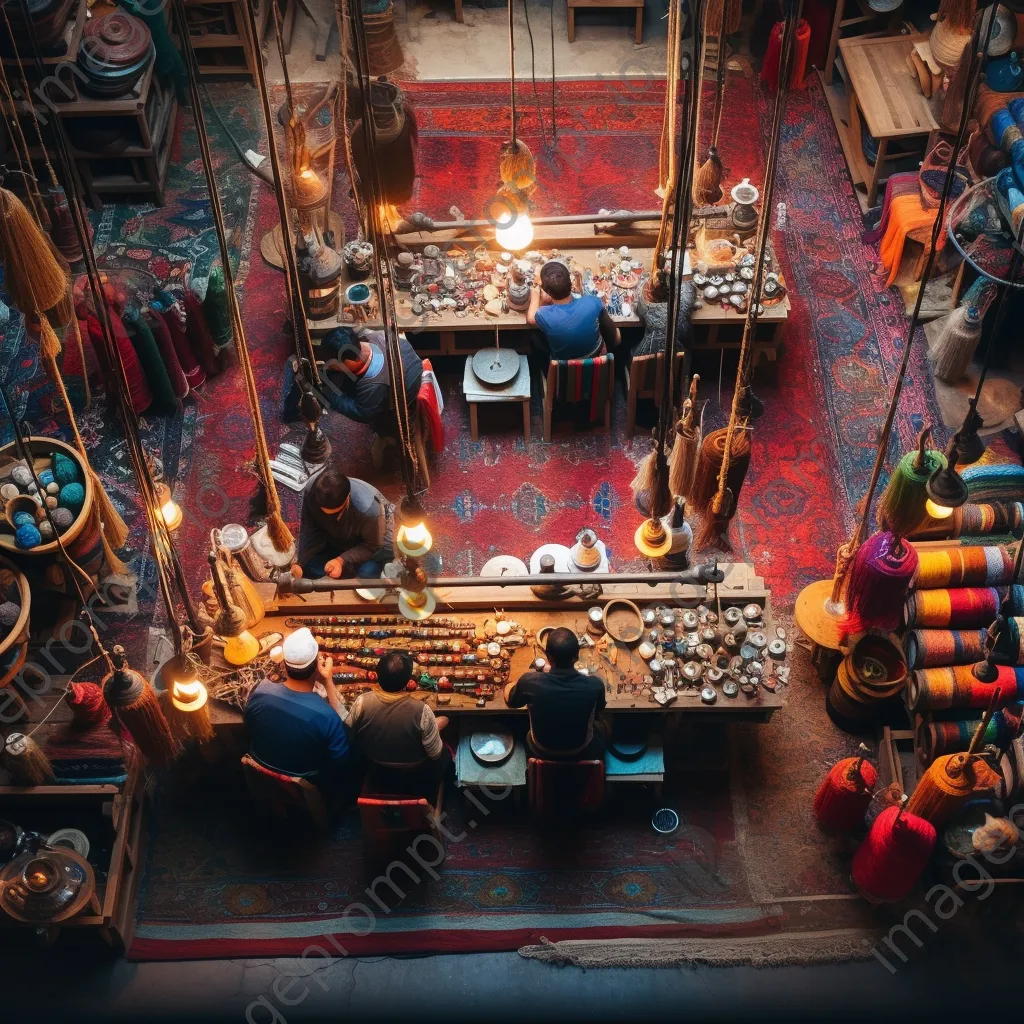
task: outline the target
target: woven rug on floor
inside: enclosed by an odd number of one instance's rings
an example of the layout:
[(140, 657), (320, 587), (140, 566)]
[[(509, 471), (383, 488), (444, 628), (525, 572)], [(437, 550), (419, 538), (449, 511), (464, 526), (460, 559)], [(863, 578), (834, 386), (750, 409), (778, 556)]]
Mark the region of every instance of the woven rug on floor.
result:
[[(390, 873), (405, 897), (363, 875), (358, 815), (347, 811), (329, 838), (321, 840), (255, 819), (233, 760), (221, 777), (162, 792), (153, 813), (131, 959), (297, 955), (314, 944), (337, 956), (330, 934), (351, 954), (507, 950), (549, 939), (699, 938), (728, 940), (720, 952), (726, 957), (736, 937), (799, 933), (801, 949), (826, 960), (841, 960), (857, 952), (856, 936), (868, 937), (873, 918), (848, 885), (850, 847), (817, 831), (810, 812), (814, 791), (831, 764), (853, 751), (856, 742), (836, 732), (825, 715), (821, 689), (805, 652), (797, 646), (787, 707), (765, 726), (738, 726), (723, 744), (694, 742), (702, 751), (680, 765), (670, 760), (662, 798), (644, 798), (627, 785), (603, 815), (565, 838), (546, 837), (513, 801), (478, 798), (488, 815), (448, 788), (443, 823), (449, 834), (446, 859), (422, 891), (412, 891), (401, 868)], [(676, 807), (683, 822), (676, 834), (660, 837), (649, 825), (654, 807)], [(424, 862), (436, 860), (428, 847), (420, 847)], [(849, 939), (837, 944), (836, 931)]]

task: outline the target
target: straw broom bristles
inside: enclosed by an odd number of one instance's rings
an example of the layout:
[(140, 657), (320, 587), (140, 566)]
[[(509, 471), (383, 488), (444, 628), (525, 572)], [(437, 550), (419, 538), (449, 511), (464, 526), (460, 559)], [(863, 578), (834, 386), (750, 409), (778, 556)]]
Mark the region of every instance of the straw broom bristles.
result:
[(684, 403), (682, 416), (675, 428), (676, 435), (671, 449), (669, 467), (669, 484), (672, 495), (678, 497), (689, 497), (693, 484), (700, 444), (700, 427), (696, 417), (696, 397), (699, 375), (694, 374), (691, 380), (689, 396)]
[(32, 737), (19, 733), (11, 733), (5, 741), (0, 759), (11, 777), (12, 784), (19, 786), (34, 786), (53, 785), (56, 781), (52, 765), (49, 759)]
[(714, 205), (722, 199), (724, 193), (721, 187), (721, 182), (723, 174), (723, 165), (715, 146), (710, 146), (706, 160), (697, 171), (694, 178), (693, 191), (693, 198), (695, 203), (700, 206)]
[(529, 196), (536, 186), (536, 173), (533, 155), (525, 143), (518, 139), (514, 139), (502, 145), (499, 162), (499, 173), (502, 185), (525, 196)]

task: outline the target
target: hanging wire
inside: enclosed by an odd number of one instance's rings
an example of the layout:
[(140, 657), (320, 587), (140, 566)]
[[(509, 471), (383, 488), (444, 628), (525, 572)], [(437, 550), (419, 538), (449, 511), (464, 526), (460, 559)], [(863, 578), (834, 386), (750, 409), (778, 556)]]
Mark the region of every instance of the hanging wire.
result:
[(523, 0), (524, 16), (529, 39), (531, 59), (531, 77), (535, 103), (543, 149), (547, 150), (547, 138), (541, 106), (541, 102), (536, 77), (536, 59), (534, 41), (528, 8), (528, 0)]

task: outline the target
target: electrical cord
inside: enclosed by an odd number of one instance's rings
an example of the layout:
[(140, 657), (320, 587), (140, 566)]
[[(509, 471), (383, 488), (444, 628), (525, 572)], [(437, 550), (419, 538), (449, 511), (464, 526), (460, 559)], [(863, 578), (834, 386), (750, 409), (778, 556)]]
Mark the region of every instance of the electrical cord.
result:
[(529, 39), (531, 59), (531, 77), (540, 130), (543, 149), (547, 150), (547, 140), (535, 70), (536, 63), (534, 42), (528, 9), (528, 0), (523, 0), (524, 16)]

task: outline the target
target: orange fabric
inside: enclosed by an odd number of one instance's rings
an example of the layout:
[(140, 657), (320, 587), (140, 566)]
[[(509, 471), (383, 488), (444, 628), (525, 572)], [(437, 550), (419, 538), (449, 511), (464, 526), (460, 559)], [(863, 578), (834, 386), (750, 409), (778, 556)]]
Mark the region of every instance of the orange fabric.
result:
[[(887, 288), (893, 284), (899, 271), (906, 239), (908, 234), (934, 225), (937, 210), (924, 208), (919, 194), (895, 195), (890, 203), (890, 215), (885, 234), (880, 242), (880, 260), (889, 273), (886, 283)], [(944, 232), (939, 239), (940, 250), (944, 242)], [(926, 247), (930, 242), (930, 236), (925, 243)]]

